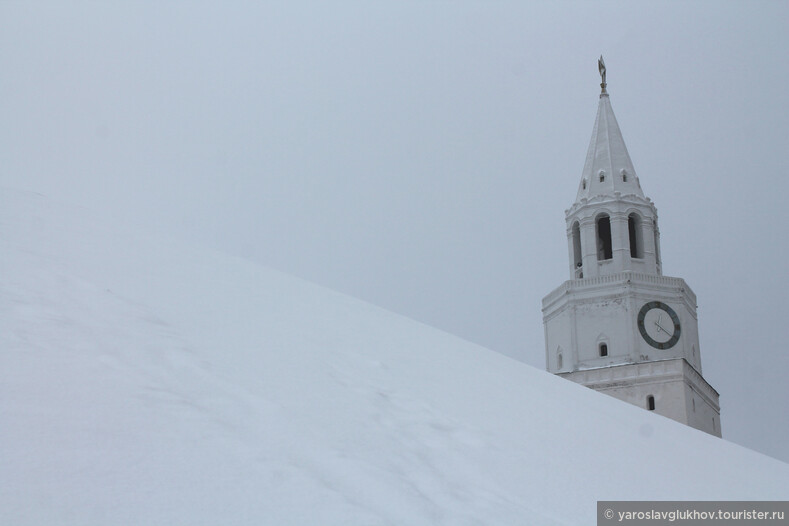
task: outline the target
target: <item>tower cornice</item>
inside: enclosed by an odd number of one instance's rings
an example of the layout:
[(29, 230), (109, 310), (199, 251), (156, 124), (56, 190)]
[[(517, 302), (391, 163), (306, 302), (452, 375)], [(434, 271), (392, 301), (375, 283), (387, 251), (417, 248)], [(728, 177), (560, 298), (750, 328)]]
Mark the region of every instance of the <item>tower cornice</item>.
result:
[(641, 194), (632, 193), (623, 195), (617, 192), (613, 195), (602, 194), (593, 196), (590, 198), (583, 198), (579, 201), (576, 201), (569, 209), (565, 210), (565, 216), (568, 220), (572, 217), (576, 217), (584, 215), (582, 212), (588, 209), (595, 210), (607, 208), (612, 211), (617, 210), (623, 210), (630, 206), (639, 208), (646, 207), (657, 217), (657, 210), (652, 200)]
[(620, 273), (592, 278), (568, 280), (545, 296), (542, 301), (542, 309), (544, 314), (552, 312), (562, 300), (571, 295), (575, 295), (595, 297), (603, 290), (610, 289), (613, 294), (620, 294), (626, 289), (635, 287), (645, 291), (655, 292), (660, 290), (671, 291), (667, 293), (682, 298), (689, 309), (695, 312), (697, 299), (695, 294), (688, 284), (682, 278), (625, 271)]

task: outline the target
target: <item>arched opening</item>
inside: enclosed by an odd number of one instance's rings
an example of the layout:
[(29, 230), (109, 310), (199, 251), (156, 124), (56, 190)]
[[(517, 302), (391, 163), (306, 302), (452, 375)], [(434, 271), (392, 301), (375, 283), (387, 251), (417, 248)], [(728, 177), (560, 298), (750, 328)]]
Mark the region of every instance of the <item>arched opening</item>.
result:
[(641, 225), (641, 219), (639, 215), (635, 213), (631, 213), (628, 217), (628, 225), (630, 249), (631, 258), (641, 259), (644, 257), (643, 252), (642, 232)]
[(599, 180), (600, 182), (604, 182), (605, 180), (605, 172), (601, 170), (599, 173)]
[(655, 410), (655, 399), (653, 395), (649, 395), (648, 397), (647, 395), (647, 409), (651, 411)]
[(599, 346), (599, 353), (600, 357), (604, 357), (608, 356), (608, 347), (606, 343), (600, 343)]
[(573, 260), (573, 266), (577, 278), (582, 278), (582, 263), (581, 240), (579, 223), (576, 221), (572, 227)]
[(607, 260), (612, 259), (612, 242), (610, 216), (603, 214), (596, 219), (597, 249), (598, 260)]
[(627, 173), (625, 169), (623, 169), (621, 170), (622, 180), (623, 182), (627, 182)]
[(692, 411), (695, 412), (696, 412), (696, 408), (695, 399), (694, 397), (692, 400)]
[(557, 356), (557, 370), (561, 370), (563, 366), (563, 359), (562, 354), (560, 351)]

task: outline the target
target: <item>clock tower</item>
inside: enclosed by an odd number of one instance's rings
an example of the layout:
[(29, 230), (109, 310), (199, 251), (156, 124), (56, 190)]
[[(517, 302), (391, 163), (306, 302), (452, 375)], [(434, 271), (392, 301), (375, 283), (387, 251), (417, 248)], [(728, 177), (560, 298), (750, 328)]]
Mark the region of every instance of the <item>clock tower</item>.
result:
[(598, 64), (602, 80), (597, 114), (575, 203), (565, 212), (570, 278), (542, 300), (546, 347), (546, 366), (548, 371), (591, 388), (717, 436), (721, 436), (719, 395), (702, 377), (695, 294), (682, 278), (663, 276), (657, 210), (654, 204), (643, 192), (612, 109), (606, 86), (605, 66), (601, 57)]

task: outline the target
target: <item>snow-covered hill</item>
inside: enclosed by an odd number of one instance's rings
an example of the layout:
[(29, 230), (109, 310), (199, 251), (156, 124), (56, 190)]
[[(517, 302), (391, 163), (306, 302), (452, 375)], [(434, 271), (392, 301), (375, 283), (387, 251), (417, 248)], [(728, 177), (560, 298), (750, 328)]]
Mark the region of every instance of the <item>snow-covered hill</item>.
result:
[[(789, 466), (599, 394), (395, 314), (237, 258), (193, 248), (113, 225), (112, 221), (34, 194), (3, 188), (0, 200), (0, 523), (19, 525), (62, 524), (214, 525), (218, 524), (435, 525), (592, 524), (598, 499), (714, 499), (765, 500), (789, 498)], [(542, 348), (542, 335), (534, 335), (534, 348)]]

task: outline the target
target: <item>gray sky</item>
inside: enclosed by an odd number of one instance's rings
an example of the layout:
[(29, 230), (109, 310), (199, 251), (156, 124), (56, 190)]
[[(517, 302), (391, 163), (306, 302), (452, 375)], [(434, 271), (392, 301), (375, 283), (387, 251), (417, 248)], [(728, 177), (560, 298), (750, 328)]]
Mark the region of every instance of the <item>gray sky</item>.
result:
[(573, 204), (600, 93), (596, 57), (605, 55), (612, 103), (644, 191), (659, 207), (664, 273), (686, 279), (698, 296), (704, 377), (721, 393), (723, 437), (789, 462), (788, 381), (789, 214), (787, 210), (789, 139), (789, 2), (337, 2), (328, 3), (70, 2), (0, 2), (0, 184), (40, 192), (259, 261), (372, 302), (542, 368), (545, 364), (540, 299), (569, 277), (563, 210)]

